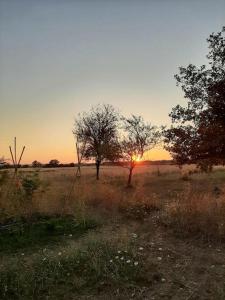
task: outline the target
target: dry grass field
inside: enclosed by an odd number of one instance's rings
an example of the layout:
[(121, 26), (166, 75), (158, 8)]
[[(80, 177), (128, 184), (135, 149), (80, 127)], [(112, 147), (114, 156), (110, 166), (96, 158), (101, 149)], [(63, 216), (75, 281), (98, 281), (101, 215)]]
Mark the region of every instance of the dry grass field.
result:
[(18, 193), (10, 173), (6, 174), (1, 173), (0, 192), (0, 299), (7, 299), (168, 299), (180, 300), (209, 299), (225, 299), (225, 168), (216, 167), (213, 172), (208, 174), (196, 172), (194, 166), (183, 167), (182, 171), (175, 166), (140, 166), (135, 169), (132, 188), (126, 188), (127, 170), (119, 167), (102, 167), (99, 181), (95, 181), (95, 167), (82, 167), (82, 177), (75, 180), (73, 168), (42, 169), (38, 171), (31, 169), (20, 170), (21, 176), (33, 176), (34, 172), (38, 172), (39, 186), (29, 198)]

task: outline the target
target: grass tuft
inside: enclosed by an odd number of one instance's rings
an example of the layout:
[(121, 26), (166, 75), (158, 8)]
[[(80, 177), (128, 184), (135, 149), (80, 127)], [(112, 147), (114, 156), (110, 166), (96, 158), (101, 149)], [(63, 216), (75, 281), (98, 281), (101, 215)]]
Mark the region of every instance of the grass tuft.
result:
[(71, 235), (75, 238), (79, 237), (83, 234), (90, 229), (96, 228), (97, 224), (94, 220), (89, 220), (89, 219), (84, 222), (78, 222), (74, 217), (70, 216), (65, 217), (55, 216), (41, 216), (34, 220), (30, 221), (24, 220), (10, 224), (0, 227), (0, 252), (15, 252), (23, 248), (39, 247), (43, 245), (56, 243), (65, 240), (65, 236)]

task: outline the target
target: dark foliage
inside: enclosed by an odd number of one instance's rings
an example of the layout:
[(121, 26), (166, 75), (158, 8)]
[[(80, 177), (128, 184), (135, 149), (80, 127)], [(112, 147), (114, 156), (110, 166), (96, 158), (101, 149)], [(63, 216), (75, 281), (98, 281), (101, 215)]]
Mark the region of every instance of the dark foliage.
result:
[(196, 163), (205, 171), (210, 170), (213, 165), (225, 163), (225, 34), (225, 27), (221, 32), (211, 34), (207, 41), (209, 44), (209, 53), (207, 56), (210, 68), (208, 68), (204, 65), (199, 68), (191, 64), (187, 68), (181, 67), (179, 74), (175, 75), (177, 82), (181, 87), (187, 100), (187, 106), (185, 107), (178, 105), (173, 109), (170, 115), (174, 124), (176, 125), (165, 131), (165, 137), (166, 149), (170, 151), (177, 163), (181, 165), (185, 163)]
[(42, 163), (40, 163), (40, 162), (36, 160), (32, 162), (32, 167), (34, 168), (38, 168), (42, 167)]
[(48, 166), (49, 167), (58, 167), (59, 165), (59, 161), (57, 159), (53, 159), (49, 161)]

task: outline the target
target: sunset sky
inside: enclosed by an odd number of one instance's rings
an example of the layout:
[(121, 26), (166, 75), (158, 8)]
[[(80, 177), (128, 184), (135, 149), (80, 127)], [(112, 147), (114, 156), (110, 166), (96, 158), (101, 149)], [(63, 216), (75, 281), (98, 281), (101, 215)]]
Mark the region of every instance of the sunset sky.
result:
[[(117, 1), (109, 0), (66, 0), (62, 1), (58, 0), (0, 0), (0, 153), (0, 157), (9, 158), (8, 146), (13, 143), (13, 139), (16, 135), (20, 146), (26, 145), (23, 163), (29, 163), (36, 159), (44, 163), (55, 158), (62, 162), (72, 162), (75, 158), (74, 141), (72, 131), (75, 116), (80, 112), (85, 111), (97, 103), (108, 103), (113, 105), (126, 115), (133, 114), (143, 115), (145, 120), (157, 125), (171, 124), (168, 115), (174, 105), (184, 103), (182, 91), (177, 87), (173, 76), (181, 65), (186, 66), (189, 62), (198, 65), (206, 63), (207, 46), (206, 39), (210, 33), (220, 31), (225, 22), (225, 0), (126, 0)], [(169, 154), (159, 149), (148, 153), (148, 159), (168, 159)]]

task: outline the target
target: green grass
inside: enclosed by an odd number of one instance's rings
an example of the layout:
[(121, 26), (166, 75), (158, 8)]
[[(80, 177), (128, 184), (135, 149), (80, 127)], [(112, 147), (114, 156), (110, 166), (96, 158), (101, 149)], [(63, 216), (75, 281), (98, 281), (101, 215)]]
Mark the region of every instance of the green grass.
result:
[(49, 255), (46, 252), (29, 262), (24, 257), (13, 264), (12, 261), (0, 271), (0, 298), (3, 299), (66, 299), (76, 299), (74, 295), (84, 295), (88, 293), (95, 294), (103, 290), (107, 291), (110, 286), (114, 289), (117, 287), (128, 288), (134, 285), (140, 285), (147, 284), (146, 280), (143, 282), (144, 267), (140, 257), (135, 257), (131, 250), (120, 251), (111, 243), (95, 241), (78, 250), (71, 249), (69, 252), (61, 252), (53, 256)]
[(14, 252), (26, 248), (31, 248), (38, 247), (41, 245), (46, 245), (64, 241), (66, 242), (65, 236), (69, 235), (73, 238), (77, 238), (84, 234), (87, 230), (95, 228), (97, 226), (96, 222), (92, 220), (88, 220), (84, 222), (77, 221), (77, 220), (70, 216), (64, 217), (55, 216), (55, 217), (46, 216), (38, 217), (38, 220), (27, 222), (29, 221), (21, 221), (15, 224), (0, 228), (0, 252)]

